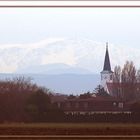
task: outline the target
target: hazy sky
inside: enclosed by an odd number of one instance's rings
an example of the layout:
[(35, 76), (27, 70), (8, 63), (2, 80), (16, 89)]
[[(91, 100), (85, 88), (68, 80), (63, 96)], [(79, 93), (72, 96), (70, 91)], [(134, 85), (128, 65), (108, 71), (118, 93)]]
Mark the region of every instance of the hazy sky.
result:
[(98, 72), (102, 70), (103, 65), (105, 50), (105, 43), (109, 41), (109, 47), (112, 67), (119, 64), (123, 65), (126, 60), (133, 60), (136, 64), (138, 68), (140, 67), (139, 63), (140, 55), (140, 8), (0, 8), (0, 72), (15, 72), (19, 68), (26, 66), (47, 64), (54, 63), (63, 63), (80, 67), (85, 68), (93, 72)]
[(0, 8), (0, 44), (31, 43), (37, 42), (44, 39), (49, 38), (54, 38), (52, 37), (59, 38), (83, 38), (90, 39), (95, 41), (104, 42), (108, 41), (109, 42), (116, 44), (126, 45), (132, 47), (140, 47), (140, 8), (8, 8)]

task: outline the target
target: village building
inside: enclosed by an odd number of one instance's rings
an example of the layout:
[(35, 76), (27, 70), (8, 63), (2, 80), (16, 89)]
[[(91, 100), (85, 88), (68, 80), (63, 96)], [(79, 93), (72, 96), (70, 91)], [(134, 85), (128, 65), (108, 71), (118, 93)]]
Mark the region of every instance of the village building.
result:
[(93, 97), (85, 99), (76, 98), (74, 99), (68, 99), (60, 103), (59, 104), (59, 108), (60, 108), (67, 114), (93, 114), (98, 113), (102, 114), (107, 113), (121, 113), (125, 111), (126, 113), (130, 113), (129, 112), (127, 107), (125, 107), (125, 103), (124, 102), (110, 96), (111, 97)]
[(103, 113), (124, 113), (130, 113), (128, 104), (120, 98), (115, 98), (117, 97), (113, 96), (113, 89), (114, 87), (112, 86), (113, 82), (113, 71), (111, 70), (111, 66), (110, 61), (108, 47), (108, 43), (106, 43), (106, 49), (104, 62), (103, 69), (101, 72), (101, 85), (104, 90), (108, 95), (109, 96), (96, 96), (96, 94), (94, 94), (94, 96), (86, 98), (74, 97), (76, 98), (68, 98), (57, 102), (57, 106), (61, 109), (67, 114), (71, 113), (72, 114), (86, 114)]

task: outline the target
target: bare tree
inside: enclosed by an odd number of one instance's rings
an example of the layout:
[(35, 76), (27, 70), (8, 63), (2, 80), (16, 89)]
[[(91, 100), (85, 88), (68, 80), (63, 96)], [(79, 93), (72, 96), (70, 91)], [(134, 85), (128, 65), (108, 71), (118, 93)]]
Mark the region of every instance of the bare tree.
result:
[(137, 83), (140, 83), (140, 69), (138, 69), (136, 75), (136, 79)]
[(115, 66), (114, 70), (113, 81), (113, 85), (114, 83), (112, 90), (113, 97), (114, 96), (118, 98), (121, 98), (122, 94), (121, 96), (122, 92), (121, 94), (121, 71), (122, 73), (121, 68), (120, 66)]
[(113, 82), (117, 83), (121, 82), (121, 67), (119, 66), (115, 66), (114, 70), (113, 81)]
[(126, 61), (126, 62), (122, 70), (121, 81), (124, 83), (131, 83), (131, 84), (136, 82), (136, 69), (132, 61)]
[(122, 95), (125, 100), (133, 100), (131, 99), (135, 98), (136, 84), (136, 69), (132, 61), (126, 61), (122, 70), (121, 78), (122, 88)]
[(126, 61), (126, 62), (123, 67), (122, 70), (120, 66), (116, 66), (114, 69), (113, 85), (112, 89), (113, 93), (114, 96), (127, 100), (131, 100), (136, 98), (136, 94), (137, 94), (139, 90), (140, 93), (140, 86), (138, 90), (138, 83), (140, 83), (140, 70), (137, 71), (133, 62), (131, 61)]

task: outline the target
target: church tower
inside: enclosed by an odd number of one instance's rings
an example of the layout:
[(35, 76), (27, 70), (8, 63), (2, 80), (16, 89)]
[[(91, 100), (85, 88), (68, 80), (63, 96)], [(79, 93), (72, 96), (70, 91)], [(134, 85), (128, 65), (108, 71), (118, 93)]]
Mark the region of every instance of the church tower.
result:
[(108, 49), (108, 43), (106, 43), (106, 51), (105, 56), (104, 65), (103, 69), (101, 73), (101, 84), (105, 91), (109, 93), (107, 86), (107, 83), (112, 83), (113, 81), (113, 71), (111, 69), (110, 61)]

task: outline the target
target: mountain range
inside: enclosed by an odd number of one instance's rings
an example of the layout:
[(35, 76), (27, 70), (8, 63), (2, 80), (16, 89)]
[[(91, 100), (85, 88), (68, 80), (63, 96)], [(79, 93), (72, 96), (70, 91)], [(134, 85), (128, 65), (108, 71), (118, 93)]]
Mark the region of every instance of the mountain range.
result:
[(69, 94), (73, 94), (75, 95), (83, 93), (90, 91), (92, 92), (100, 82), (100, 76), (97, 74), (54, 74), (50, 75), (40, 74), (0, 74), (0, 80), (9, 79), (11, 79), (15, 77), (19, 77), (23, 76), (29, 78), (31, 78), (31, 82), (34, 83), (35, 83), (40, 86), (43, 86), (47, 88), (56, 93)]
[[(103, 65), (106, 46), (106, 42), (98, 42), (93, 40), (85, 39), (75, 39), (57, 38), (47, 39), (49, 38), (46, 39), (39, 42), (26, 44), (0, 44), (0, 72), (3, 73), (7, 73), (24, 72), (23, 69), (27, 70), (28, 68), (37, 67), (47, 67), (44, 65), (57, 64), (65, 64), (70, 66), (70, 67), (83, 69), (98, 74), (102, 69)], [(113, 44), (109, 42), (109, 53), (112, 67), (113, 69), (115, 65), (120, 65), (122, 66), (125, 62), (127, 60), (133, 60), (137, 67), (139, 67), (139, 62), (137, 61), (140, 57), (140, 50), (137, 48), (130, 47), (123, 45), (121, 45)]]
[(17, 73), (32, 74), (48, 74), (46, 75), (51, 74), (92, 74), (92, 72), (86, 69), (78, 67), (72, 66), (66, 64), (60, 63), (52, 63), (54, 64), (39, 65), (29, 66), (25, 68), (19, 69), (15, 72)]

